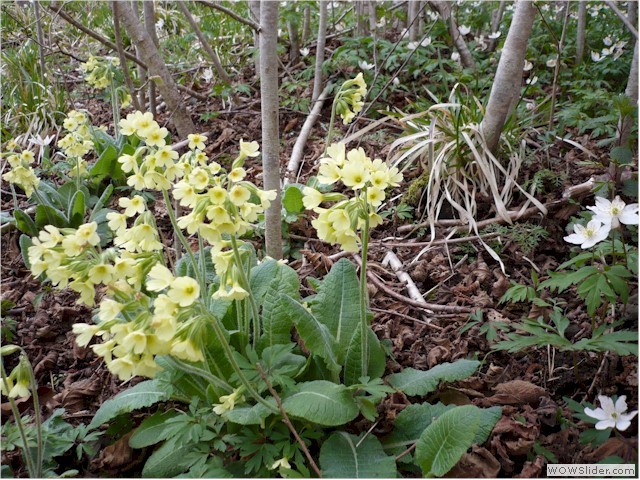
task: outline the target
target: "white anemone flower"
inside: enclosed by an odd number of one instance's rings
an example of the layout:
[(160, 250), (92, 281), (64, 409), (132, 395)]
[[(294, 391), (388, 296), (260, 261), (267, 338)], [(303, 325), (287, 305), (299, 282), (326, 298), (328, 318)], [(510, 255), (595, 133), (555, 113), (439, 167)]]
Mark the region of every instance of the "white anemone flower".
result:
[(524, 67), (523, 66), (523, 71), (530, 71), (533, 67), (533, 63), (527, 60), (525, 60)]
[(596, 62), (600, 61), (602, 57), (601, 57), (599, 52), (593, 51), (591, 53), (591, 59), (595, 62)]
[(627, 225), (638, 225), (639, 221), (638, 214), (639, 207), (637, 203), (626, 205), (617, 195), (613, 201), (600, 197), (596, 197), (596, 206), (586, 207), (595, 213), (592, 220), (600, 221), (611, 228), (617, 228), (621, 223)]
[(579, 244), (583, 250), (591, 247), (608, 237), (610, 226), (604, 224), (598, 220), (593, 219), (585, 226), (578, 224), (574, 225), (574, 233), (564, 237), (564, 240), (573, 244)]
[(501, 33), (500, 31), (497, 31), (493, 33), (489, 35), (488, 34), (488, 38), (494, 40), (492, 39), (496, 39), (500, 37)]
[(371, 63), (371, 64), (365, 61), (360, 61), (358, 64), (361, 70), (366, 70), (364, 71), (370, 70), (375, 67), (375, 64)]
[(470, 33), (471, 29), (470, 27), (464, 25), (460, 25), (458, 28), (459, 31), (462, 36), (464, 36)]
[(304, 57), (307, 57), (309, 55), (310, 49), (308, 48), (302, 48), (299, 50), (300, 54)]
[(584, 413), (589, 416), (598, 420), (595, 426), (596, 430), (604, 430), (608, 428), (615, 428), (620, 431), (626, 430), (630, 425), (633, 418), (637, 415), (638, 411), (627, 413), (626, 396), (620, 396), (614, 404), (613, 400), (609, 397), (600, 394), (598, 397), (601, 407), (595, 409), (585, 408)]
[(603, 40), (604, 45), (608, 47), (612, 45), (613, 43), (613, 41), (610, 35), (606, 37)]
[(557, 59), (548, 59), (546, 63), (547, 67), (552, 68), (556, 67), (557, 63)]

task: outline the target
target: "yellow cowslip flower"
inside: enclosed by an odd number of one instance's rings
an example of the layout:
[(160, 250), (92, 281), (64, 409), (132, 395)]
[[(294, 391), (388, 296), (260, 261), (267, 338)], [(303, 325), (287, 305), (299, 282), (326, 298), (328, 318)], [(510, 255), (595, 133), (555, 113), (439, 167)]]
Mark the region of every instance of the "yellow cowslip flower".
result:
[(26, 378), (20, 378), (13, 386), (9, 392), (8, 396), (12, 398), (17, 398), (28, 397), (31, 395), (30, 390), (30, 383), (28, 377)]
[(127, 334), (122, 340), (120, 344), (124, 348), (130, 352), (137, 354), (141, 354), (145, 351), (147, 344), (147, 338), (145, 332), (140, 330), (136, 330)]
[(112, 350), (115, 348), (116, 344), (115, 340), (109, 340), (109, 341), (102, 343), (95, 344), (90, 347), (94, 352), (98, 356), (103, 358), (106, 364), (112, 361)]
[(258, 188), (257, 193), (260, 199), (262, 207), (267, 210), (270, 206), (272, 201), (276, 199), (277, 193), (275, 190), (259, 190)]
[(232, 203), (237, 206), (241, 206), (249, 200), (251, 196), (250, 191), (240, 185), (234, 185), (229, 192), (229, 197)]
[(119, 200), (119, 206), (125, 209), (124, 214), (127, 217), (132, 217), (136, 215), (144, 212), (146, 208), (146, 203), (143, 197), (136, 195), (130, 199), (126, 197), (121, 197)]
[(289, 462), (287, 457), (283, 457), (272, 464), (268, 469), (273, 470), (281, 468), (291, 469), (292, 468)]
[(120, 303), (108, 298), (104, 298), (100, 303), (98, 317), (101, 322), (107, 322), (115, 319), (125, 306)]
[(152, 171), (147, 173), (145, 177), (145, 188), (157, 190), (167, 190), (171, 188), (171, 184), (163, 174), (155, 171)]
[[(153, 315), (150, 325), (153, 328), (158, 339), (164, 342), (172, 340), (176, 332), (177, 326), (176, 320), (173, 316), (159, 315)], [(171, 350), (169, 345), (166, 352), (165, 350), (162, 354), (167, 354)]]
[(162, 370), (157, 364), (154, 359), (153, 355), (147, 354), (141, 356), (139, 360), (135, 363), (133, 375), (146, 377), (149, 378), (154, 378), (157, 373)]
[(158, 292), (167, 288), (174, 282), (175, 278), (170, 270), (161, 264), (156, 264), (151, 269), (148, 274), (146, 285), (147, 290)]
[(219, 186), (214, 186), (207, 191), (207, 196), (210, 201), (214, 204), (222, 204), (226, 201), (227, 197), (227, 190)]
[(82, 281), (79, 278), (69, 284), (69, 288), (76, 292), (80, 294), (80, 299), (76, 302), (83, 303), (86, 305), (92, 307), (95, 303), (95, 290), (94, 285), (89, 279)]
[[(148, 354), (155, 355), (165, 355), (170, 353), (171, 348), (171, 344), (166, 340), (168, 339), (163, 339), (158, 335), (156, 333), (152, 334), (147, 333), (147, 347), (146, 349)], [(172, 336), (167, 340), (171, 340)]]
[(367, 189), (367, 202), (375, 208), (381, 205), (385, 198), (385, 193), (384, 189), (372, 186)]
[(241, 138), (240, 143), (240, 155), (242, 158), (251, 157), (256, 157), (260, 155), (259, 146), (258, 142), (254, 141), (250, 142), (244, 142)]
[(119, 234), (127, 228), (127, 216), (123, 213), (113, 212), (109, 212), (106, 216), (108, 223), (108, 227), (114, 232)]
[(35, 156), (33, 152), (29, 150), (23, 150), (20, 155), (20, 159), (24, 162), (28, 164), (32, 164), (35, 160)]
[(200, 191), (207, 187), (210, 181), (210, 177), (206, 170), (201, 167), (197, 167), (188, 175), (187, 179), (189, 183), (191, 183), (196, 190)]
[(77, 120), (76, 119), (71, 117), (67, 117), (63, 122), (63, 127), (67, 130), (71, 132), (72, 132), (77, 129), (78, 125), (79, 125)]
[(110, 264), (104, 263), (100, 263), (92, 267), (89, 271), (89, 277), (94, 284), (100, 284), (98, 283), (108, 284), (112, 281), (113, 277), (113, 266)]
[(172, 343), (171, 350), (171, 355), (178, 357), (178, 358), (194, 362), (200, 361), (204, 361), (204, 357), (200, 349), (196, 347), (190, 339), (179, 341), (177, 340)]
[(81, 225), (77, 230), (76, 234), (79, 239), (90, 245), (95, 246), (100, 243), (100, 238), (97, 232), (97, 224), (96, 221)]
[(174, 185), (173, 191), (173, 195), (176, 200), (179, 200), (179, 204), (182, 206), (187, 206), (193, 208), (198, 199), (198, 196), (194, 188), (191, 184), (187, 182), (182, 180)]
[(228, 177), (231, 182), (238, 182), (242, 180), (246, 176), (246, 172), (243, 167), (238, 167), (233, 169), (229, 172)]
[(43, 247), (48, 248), (52, 248), (56, 246), (61, 243), (64, 237), (60, 232), (58, 228), (52, 225), (46, 225), (43, 230), (39, 232), (39, 239), (42, 243)]
[(95, 325), (89, 325), (85, 323), (77, 323), (72, 325), (72, 331), (76, 336), (76, 343), (82, 347), (86, 347), (90, 342), (95, 334), (99, 331), (99, 327)]
[(336, 239), (335, 243), (339, 243), (344, 251), (349, 252), (358, 252), (359, 250), (358, 240), (359, 240), (357, 235), (354, 231), (349, 229), (350, 230), (336, 231)]
[(129, 113), (125, 118), (120, 120), (118, 124), (120, 129), (120, 133), (123, 135), (128, 136), (134, 135), (136, 130), (135, 125), (135, 121), (136, 117), (135, 114)]
[(324, 197), (322, 193), (315, 189), (310, 187), (303, 187), (303, 204), (306, 209), (314, 209), (320, 205), (324, 201)]
[(240, 214), (243, 219), (247, 222), (252, 223), (257, 222), (259, 214), (264, 212), (265, 209), (262, 206), (247, 202), (240, 206)]
[(139, 191), (144, 190), (146, 186), (145, 181), (145, 177), (140, 173), (138, 172), (128, 178), (127, 181), (127, 185), (128, 185), (134, 189)]
[(128, 173), (132, 172), (138, 173), (138, 165), (136, 156), (127, 154), (123, 154), (118, 158), (118, 162), (121, 164), (121, 168), (124, 173)]
[(328, 219), (331, 223), (333, 228), (336, 232), (347, 231), (352, 229), (352, 220), (347, 210), (343, 208), (332, 208), (328, 215)]
[(186, 229), (189, 235), (190, 235), (196, 232), (203, 221), (204, 217), (203, 213), (197, 213), (194, 211), (185, 216), (179, 217), (177, 221), (179, 228)]
[(243, 395), (241, 389), (235, 389), (231, 394), (227, 395), (220, 396), (219, 400), (220, 404), (213, 404), (213, 412), (219, 415), (221, 415), (226, 412), (234, 409), (236, 403), (242, 402), (245, 400)]
[(147, 132), (145, 140), (146, 145), (150, 146), (161, 147), (165, 147), (166, 143), (165, 139), (168, 134), (168, 130), (163, 127), (155, 126), (157, 127)]
[(74, 257), (80, 255), (83, 251), (87, 243), (75, 234), (70, 234), (66, 235), (62, 242), (62, 246), (64, 254), (68, 257)]
[(124, 279), (135, 276), (138, 269), (138, 266), (134, 259), (130, 258), (117, 258), (114, 263), (114, 277), (118, 279)]
[(210, 244), (215, 244), (221, 240), (221, 233), (218, 226), (209, 224), (201, 223), (197, 231), (200, 236)]
[(152, 113), (146, 112), (143, 114), (137, 111), (134, 120), (134, 125), (137, 135), (142, 138), (146, 138), (148, 134), (158, 127), (157, 123), (154, 119)]
[(231, 222), (231, 219), (228, 213), (227, 209), (225, 209), (223, 205), (214, 205), (207, 208), (206, 212), (206, 216), (209, 220), (215, 224), (221, 224)]
[(154, 155), (155, 156), (156, 164), (159, 168), (165, 168), (169, 167), (173, 165), (175, 160), (177, 160), (179, 156), (178, 152), (167, 146), (163, 146), (158, 149)]
[(331, 185), (335, 183), (342, 178), (342, 171), (338, 164), (334, 162), (329, 159), (323, 159), (318, 172), (317, 178), (320, 183), (327, 185)]
[(127, 355), (120, 358), (113, 359), (111, 362), (107, 362), (107, 367), (110, 372), (118, 377), (120, 380), (125, 381), (132, 377), (135, 366), (134, 360), (132, 355)]
[(249, 293), (236, 282), (234, 282), (229, 290), (224, 286), (221, 285), (220, 289), (213, 294), (212, 298), (220, 298), (230, 300), (242, 300), (250, 295)]
[(68, 268), (64, 267), (56, 267), (58, 268), (48, 270), (47, 275), (52, 284), (60, 289), (64, 289), (68, 284), (69, 279), (71, 273)]
[(204, 142), (207, 138), (206, 136), (199, 134), (189, 134), (188, 137), (189, 143), (188, 145), (189, 149), (194, 150), (198, 149), (199, 150), (204, 150), (206, 147)]
[(186, 307), (191, 305), (196, 301), (200, 294), (200, 287), (197, 281), (190, 277), (178, 277), (172, 282), (167, 294), (170, 299), (182, 307)]

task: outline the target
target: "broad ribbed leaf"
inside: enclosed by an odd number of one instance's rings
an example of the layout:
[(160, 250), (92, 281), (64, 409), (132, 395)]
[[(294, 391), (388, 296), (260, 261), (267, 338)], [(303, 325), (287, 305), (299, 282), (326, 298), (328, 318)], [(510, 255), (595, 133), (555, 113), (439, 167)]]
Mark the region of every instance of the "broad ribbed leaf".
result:
[(180, 414), (175, 411), (171, 410), (164, 412), (159, 412), (145, 419), (135, 430), (129, 439), (129, 447), (138, 449), (153, 445), (166, 439), (168, 435), (166, 421)]
[(257, 303), (261, 304), (264, 297), (267, 291), (274, 283), (281, 283), (282, 288), (281, 293), (286, 293), (294, 297), (298, 296), (299, 286), (299, 281), (296, 272), (288, 266), (279, 263), (275, 260), (270, 258), (263, 261), (251, 269), (251, 273), (250, 286)]
[(395, 457), (386, 455), (378, 439), (374, 435), (369, 435), (358, 445), (360, 438), (345, 432), (334, 432), (323, 444), (321, 448), (319, 462), (324, 477), (329, 478), (395, 478), (397, 473)]
[[(237, 407), (224, 413), (223, 416), (227, 421), (243, 425), (261, 425), (264, 421), (273, 411), (269, 409), (264, 405), (259, 403), (251, 407)], [(278, 407), (274, 399), (270, 397), (268, 400), (274, 407)]]
[(327, 327), (323, 324), (301, 304), (287, 295), (280, 295), (282, 300), (288, 308), (286, 309), (287, 313), (295, 324), (297, 330), (307, 349), (315, 355), (319, 356), (325, 360), (328, 368), (333, 371), (339, 372), (341, 368), (337, 361), (336, 354), (338, 347), (335, 339)]
[(495, 425), (501, 417), (502, 413), (502, 409), (498, 406), (494, 406), (486, 409), (480, 409), (481, 416), (480, 417), (480, 423), (477, 431), (473, 443), (481, 446), (488, 438)]
[(169, 396), (166, 389), (162, 388), (158, 380), (148, 380), (120, 393), (112, 399), (105, 401), (103, 405), (97, 411), (89, 426), (89, 429), (94, 429), (120, 415), (141, 408), (147, 407), (164, 400), (168, 400)]
[(417, 443), (415, 453), (415, 461), (426, 477), (442, 476), (448, 472), (459, 460), (462, 456), (473, 443), (479, 428), (481, 419), (480, 409), (471, 405), (467, 405), (454, 408), (444, 413), (425, 429)]
[(354, 265), (346, 259), (340, 259), (332, 268), (321, 284), (317, 294), (311, 306), (311, 310), (314, 316), (329, 329), (339, 346), (337, 353), (337, 363), (343, 363), (352, 337), (360, 322), (360, 313), (359, 300), (360, 296), (359, 283)]
[(434, 405), (427, 403), (410, 405), (401, 411), (397, 416), (394, 423), (394, 431), (384, 440), (384, 447), (391, 450), (395, 453), (400, 453), (407, 448), (418, 441), (423, 431), (436, 419), (445, 412), (455, 407), (455, 405), (446, 405), (439, 403)]
[(278, 344), (287, 344), (291, 342), (291, 329), (293, 325), (293, 319), (286, 313), (289, 307), (287, 302), (282, 300), (281, 294), (285, 294), (291, 297), (297, 297), (300, 286), (297, 274), (294, 270), (285, 265), (279, 265), (275, 260), (271, 260), (277, 267), (275, 274), (271, 278), (262, 301), (262, 327), (263, 333), (260, 339), (259, 352), (268, 347)]
[[(353, 333), (348, 349), (344, 365), (344, 381), (346, 385), (351, 385), (359, 383), (359, 378), (363, 376), (361, 353), (362, 349), (361, 338), (361, 327), (356, 325), (356, 329)], [(365, 375), (371, 378), (380, 378), (384, 372), (385, 368), (385, 354), (375, 333), (367, 326), (368, 344), (368, 369)]]
[(142, 474), (142, 478), (168, 478), (173, 477), (185, 471), (190, 466), (185, 464), (185, 458), (194, 452), (194, 447), (193, 443), (186, 441), (179, 442), (168, 440), (156, 450), (153, 453), (147, 460), (143, 469)]
[(474, 373), (480, 365), (480, 361), (463, 359), (452, 363), (445, 363), (438, 365), (427, 371), (422, 371), (411, 368), (406, 368), (402, 372), (391, 375), (387, 379), (391, 386), (400, 390), (410, 396), (423, 396), (437, 389), (440, 382), (450, 382), (466, 378)]
[(350, 392), (345, 386), (322, 380), (298, 384), (300, 388), (298, 392), (284, 399), (283, 406), (287, 414), (307, 420), (325, 426), (335, 426), (342, 425), (354, 419), (358, 414), (359, 410)]

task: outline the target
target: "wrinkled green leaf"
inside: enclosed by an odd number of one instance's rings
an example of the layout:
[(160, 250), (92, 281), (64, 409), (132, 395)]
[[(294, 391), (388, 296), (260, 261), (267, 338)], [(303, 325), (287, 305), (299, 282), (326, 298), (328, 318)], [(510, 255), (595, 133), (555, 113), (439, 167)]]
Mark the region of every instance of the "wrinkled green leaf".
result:
[(437, 389), (440, 382), (445, 381), (450, 382), (466, 378), (474, 373), (480, 365), (480, 361), (463, 359), (452, 363), (444, 363), (436, 366), (427, 371), (422, 371), (411, 368), (406, 368), (402, 372), (391, 375), (387, 379), (390, 385), (411, 396), (423, 396)]
[(344, 432), (334, 432), (323, 444), (321, 448), (319, 462), (324, 477), (331, 478), (395, 478), (397, 474), (395, 457), (386, 455), (378, 439), (374, 435), (369, 435), (360, 443), (360, 437)]
[(282, 400), (283, 406), (287, 414), (326, 426), (335, 426), (342, 425), (354, 419), (358, 414), (358, 408), (348, 389), (343, 385), (321, 380), (298, 384), (300, 390)]

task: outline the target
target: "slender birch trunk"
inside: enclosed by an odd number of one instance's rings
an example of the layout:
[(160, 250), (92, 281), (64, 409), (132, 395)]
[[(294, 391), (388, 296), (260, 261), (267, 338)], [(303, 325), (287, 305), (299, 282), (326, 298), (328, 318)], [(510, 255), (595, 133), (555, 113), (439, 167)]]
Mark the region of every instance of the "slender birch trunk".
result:
[[(155, 14), (154, 3), (150, 0), (142, 1), (143, 9), (144, 24), (147, 32), (151, 38), (154, 44), (158, 48), (159, 46), (159, 41), (156, 30), (155, 19)], [(149, 84), (149, 110), (155, 117), (157, 114), (156, 107), (157, 109), (156, 100), (156, 89), (155, 84), (152, 80)], [(144, 93), (141, 89), (141, 104), (144, 105)], [(143, 77), (146, 82), (147, 74), (147, 69), (141, 69), (145, 72)]]
[(323, 0), (320, 0), (319, 5), (320, 12), (317, 42), (314, 81), (314, 85), (312, 97), (312, 104), (316, 101), (322, 90), (323, 81), (322, 70), (322, 65), (324, 61), (324, 52), (326, 39), (327, 21), (327, 1)]
[(36, 21), (36, 28), (38, 43), (38, 49), (39, 59), (41, 74), (41, 80), (44, 85), (45, 83), (45, 77), (46, 71), (44, 51), (44, 38), (42, 26), (42, 19), (41, 17), (39, 1), (37, 0), (33, 2), (34, 6)]
[(304, 46), (308, 40), (311, 34), (311, 9), (309, 4), (307, 3), (304, 8), (303, 13), (303, 25), (302, 30), (301, 45)]
[(196, 128), (180, 96), (177, 85), (162, 59), (158, 50), (150, 36), (137, 19), (130, 5), (126, 2), (120, 2), (118, 8), (120, 19), (133, 43), (138, 47), (143, 61), (147, 66), (150, 75), (159, 77), (160, 81), (157, 86), (167, 106), (174, 113), (172, 118), (179, 135), (183, 140), (189, 134), (195, 132)]
[(264, 0), (260, 7), (260, 23), (261, 29), (259, 37), (260, 59), (260, 77), (262, 121), (262, 153), (264, 190), (276, 190), (277, 196), (265, 213), (265, 232), (266, 254), (271, 257), (277, 259), (282, 259), (281, 199), (279, 148), (279, 118), (277, 36), (279, 2)]
[[(260, 68), (260, 50), (259, 46), (260, 40), (259, 32), (255, 29), (253, 33), (254, 37), (254, 42), (255, 52), (254, 56), (255, 72), (257, 78), (259, 76)], [(250, 14), (252, 18), (255, 22), (260, 23), (260, 17), (261, 4), (260, 0), (249, 0), (249, 6)]]
[(365, 20), (365, 3), (363, 0), (357, 1), (354, 2), (354, 11), (356, 16), (357, 34), (359, 36), (364, 36), (368, 35), (368, 26)]
[[(638, 79), (639, 73), (638, 58), (639, 54), (638, 45), (638, 40), (636, 40), (634, 50), (631, 68), (625, 93), (630, 99), (632, 105), (637, 105), (638, 101)], [(631, 132), (634, 120), (634, 115), (632, 113), (623, 117), (620, 122), (618, 145), (631, 147), (630, 142)]]
[[(492, 13), (491, 26), (491, 34), (495, 34), (499, 29), (504, 13), (507, 4), (506, 0), (501, 0), (498, 9)], [(494, 39), (489, 39), (487, 51), (492, 52), (494, 51), (498, 43), (498, 38)]]
[(224, 69), (218, 56), (211, 46), (186, 6), (185, 2), (179, 1), (177, 4), (189, 23), (199, 40), (202, 47), (210, 58), (219, 77), (226, 84), (231, 85), (233, 82), (231, 78)]
[(124, 50), (122, 43), (119, 18), (119, 2), (115, 1), (111, 1), (113, 16), (114, 35), (117, 48), (118, 56), (120, 60), (120, 67), (122, 68), (123, 76), (131, 97), (131, 102), (136, 110), (142, 110), (136, 95), (135, 89), (127, 63), (127, 59), (124, 54)]
[(584, 54), (586, 35), (587, 13), (587, 6), (586, 2), (579, 2), (578, 5), (577, 31), (576, 44), (576, 65), (581, 64)]
[(299, 27), (299, 23), (297, 17), (298, 13), (297, 10), (287, 22), (287, 28), (289, 35), (289, 59), (292, 65), (294, 65), (298, 62), (300, 55), (300, 42)]
[(484, 117), (481, 123), (481, 128), (490, 151), (496, 153), (503, 126), (515, 103), (514, 99), (518, 98), (520, 90), (528, 40), (531, 34), (536, 11), (532, 1), (526, 0), (519, 0), (516, 4), (512, 21), (503, 48), (490, 94)]
[(375, 39), (377, 27), (376, 22), (377, 24), (376, 7), (376, 2), (372, 0), (368, 0), (367, 4), (369, 23), (369, 27), (370, 33)]
[(628, 1), (627, 16), (628, 19), (630, 23), (631, 24), (637, 27), (638, 25), (638, 1), (636, 0), (631, 0), (633, 1)]
[(467, 45), (459, 31), (457, 23), (451, 11), (451, 2), (438, 0), (436, 1), (432, 1), (431, 3), (437, 11), (441, 18), (448, 24), (449, 32), (455, 47), (459, 54), (462, 65), (466, 68), (476, 69), (476, 64)]
[(419, 32), (419, 23), (416, 19), (416, 16), (419, 14), (420, 2), (416, 1), (408, 1), (407, 21), (407, 25), (409, 25), (409, 39), (412, 43), (418, 40)]

